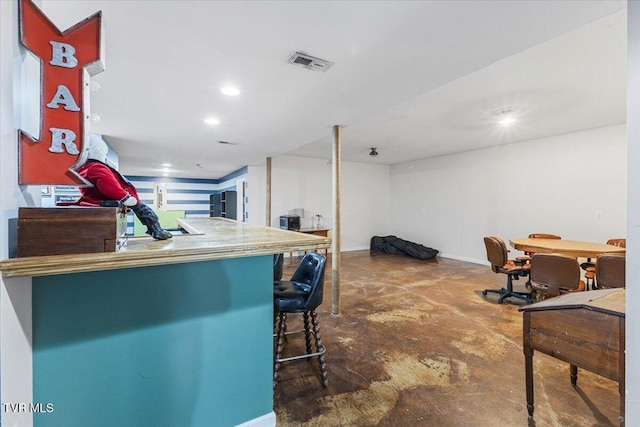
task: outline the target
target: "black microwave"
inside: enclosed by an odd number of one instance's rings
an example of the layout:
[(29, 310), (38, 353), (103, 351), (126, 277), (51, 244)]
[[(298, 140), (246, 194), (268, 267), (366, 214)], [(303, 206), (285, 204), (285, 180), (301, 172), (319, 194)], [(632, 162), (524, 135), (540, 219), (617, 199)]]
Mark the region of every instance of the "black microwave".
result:
[(280, 216), (280, 228), (283, 229), (292, 230), (296, 230), (296, 231), (300, 229), (300, 217), (297, 215), (288, 215), (284, 216)]

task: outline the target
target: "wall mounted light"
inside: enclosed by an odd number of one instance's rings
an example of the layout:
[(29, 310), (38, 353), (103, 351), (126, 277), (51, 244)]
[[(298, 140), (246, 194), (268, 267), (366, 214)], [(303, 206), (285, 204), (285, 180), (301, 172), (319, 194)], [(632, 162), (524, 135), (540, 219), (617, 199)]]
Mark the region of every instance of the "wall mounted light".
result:
[(377, 149), (372, 147), (370, 153), (368, 154), (372, 157), (375, 157), (379, 155), (379, 152), (378, 154)]

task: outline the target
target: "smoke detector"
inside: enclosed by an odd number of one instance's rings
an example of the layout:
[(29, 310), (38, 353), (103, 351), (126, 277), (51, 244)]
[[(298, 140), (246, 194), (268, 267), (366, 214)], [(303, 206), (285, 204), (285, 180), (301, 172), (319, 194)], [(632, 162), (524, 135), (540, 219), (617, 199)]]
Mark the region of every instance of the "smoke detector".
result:
[(328, 70), (334, 63), (329, 61), (314, 57), (305, 53), (301, 52), (294, 52), (290, 57), (288, 61), (289, 63), (299, 65), (303, 67), (311, 70), (324, 72)]

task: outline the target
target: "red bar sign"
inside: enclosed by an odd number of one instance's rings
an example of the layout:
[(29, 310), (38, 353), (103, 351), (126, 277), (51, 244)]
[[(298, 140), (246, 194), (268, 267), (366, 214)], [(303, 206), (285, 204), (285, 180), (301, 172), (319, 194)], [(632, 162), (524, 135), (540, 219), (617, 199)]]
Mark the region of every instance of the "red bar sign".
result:
[(101, 11), (62, 32), (29, 0), (20, 0), (20, 21), (21, 43), (40, 60), (41, 67), (40, 136), (38, 140), (20, 129), (19, 134), (19, 184), (74, 185), (87, 184), (75, 171), (86, 159), (86, 144), (89, 140), (89, 76), (102, 71), (103, 67), (100, 55), (101, 47)]

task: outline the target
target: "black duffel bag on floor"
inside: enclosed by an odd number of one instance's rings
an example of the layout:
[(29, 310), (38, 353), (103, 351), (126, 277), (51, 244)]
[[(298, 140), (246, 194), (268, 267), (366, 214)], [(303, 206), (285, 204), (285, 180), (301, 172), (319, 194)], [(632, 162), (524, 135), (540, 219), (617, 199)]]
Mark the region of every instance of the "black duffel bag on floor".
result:
[(396, 236), (375, 236), (371, 238), (370, 249), (373, 251), (377, 251), (391, 254), (408, 255), (421, 260), (427, 260), (436, 257), (439, 252), (438, 250), (399, 238)]

